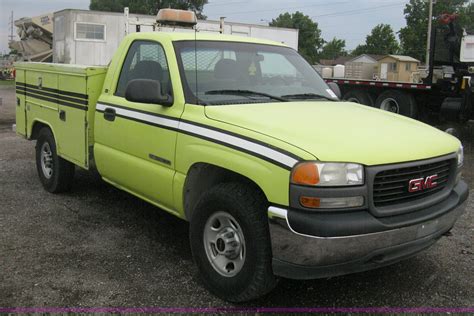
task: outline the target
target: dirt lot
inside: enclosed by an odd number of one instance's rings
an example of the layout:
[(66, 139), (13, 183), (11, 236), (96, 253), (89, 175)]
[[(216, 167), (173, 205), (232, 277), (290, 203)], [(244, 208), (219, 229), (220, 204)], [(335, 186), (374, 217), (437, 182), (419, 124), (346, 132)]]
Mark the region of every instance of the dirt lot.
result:
[[(73, 192), (61, 195), (52, 195), (45, 192), (37, 179), (34, 160), (34, 143), (20, 139), (10, 130), (14, 119), (14, 92), (12, 87), (0, 86), (0, 96), (3, 100), (0, 113), (0, 307), (88, 306), (93, 307), (118, 306), (205, 307), (230, 305), (210, 295), (201, 285), (190, 254), (187, 224), (174, 217), (106, 184), (93, 175), (78, 170)], [(325, 280), (303, 281), (282, 280), (274, 291), (266, 297), (245, 306), (313, 306), (374, 307), (378, 306), (425, 307), (474, 307), (474, 220), (474, 195), (472, 189), (467, 211), (457, 223), (450, 236), (442, 239), (432, 248), (413, 258), (392, 266), (368, 272)], [(466, 150), (465, 178), (474, 189), (474, 124), (465, 131), (463, 138)]]

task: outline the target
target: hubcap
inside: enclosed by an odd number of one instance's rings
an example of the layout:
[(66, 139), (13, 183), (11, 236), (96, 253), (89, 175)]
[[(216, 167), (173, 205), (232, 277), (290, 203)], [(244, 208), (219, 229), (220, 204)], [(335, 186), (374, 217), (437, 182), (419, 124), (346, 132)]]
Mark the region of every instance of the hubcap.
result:
[(384, 110), (395, 113), (399, 113), (399, 105), (397, 101), (395, 99), (391, 98), (386, 98), (388, 99), (383, 100), (380, 106), (381, 109)]
[(40, 158), (42, 171), (44, 176), (48, 179), (50, 179), (53, 173), (53, 155), (49, 143), (45, 142), (42, 146), (41, 149), (41, 153)]
[(240, 226), (233, 216), (225, 212), (219, 212), (212, 215), (207, 221), (204, 228), (203, 242), (207, 257), (213, 268), (222, 276), (229, 277), (235, 276), (243, 267), (245, 260), (245, 240)]

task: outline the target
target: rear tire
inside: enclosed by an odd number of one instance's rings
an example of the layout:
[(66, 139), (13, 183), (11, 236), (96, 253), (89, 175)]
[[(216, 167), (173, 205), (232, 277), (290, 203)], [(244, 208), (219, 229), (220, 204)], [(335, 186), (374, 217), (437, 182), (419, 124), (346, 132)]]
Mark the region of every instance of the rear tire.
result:
[(50, 129), (48, 128), (42, 128), (39, 132), (36, 145), (36, 161), (37, 171), (41, 182), (45, 190), (51, 193), (58, 193), (67, 191), (71, 189), (75, 170), (75, 165), (65, 160), (57, 155), (57, 149), (54, 137)]
[(202, 196), (193, 212), (190, 223), (190, 243), (194, 260), (200, 272), (201, 279), (208, 290), (222, 299), (232, 302), (241, 302), (255, 299), (271, 291), (276, 284), (276, 279), (273, 274), (271, 265), (272, 261), (271, 247), (265, 198), (260, 192), (240, 183), (225, 183), (211, 189)]
[(343, 99), (347, 101), (361, 104), (366, 105), (372, 107), (374, 107), (375, 103), (374, 97), (368, 92), (367, 91), (357, 90), (350, 90), (344, 95)]
[(401, 91), (395, 90), (389, 90), (384, 92), (377, 98), (376, 103), (376, 107), (380, 108), (380, 109), (399, 114), (412, 118), (417, 118), (417, 105), (414, 97), (410, 94)]

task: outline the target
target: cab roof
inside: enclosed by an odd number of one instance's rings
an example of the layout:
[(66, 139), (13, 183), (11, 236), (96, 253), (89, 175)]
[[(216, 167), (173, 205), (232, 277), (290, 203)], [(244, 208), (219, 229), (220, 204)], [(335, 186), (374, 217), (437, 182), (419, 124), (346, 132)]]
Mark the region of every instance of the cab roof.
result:
[(161, 31), (157, 32), (146, 32), (134, 33), (127, 36), (136, 39), (140, 39), (161, 40), (165, 39), (171, 41), (184, 41), (193, 40), (218, 41), (226, 41), (239, 42), (261, 44), (271, 45), (278, 46), (283, 46), (285, 47), (288, 46), (280, 42), (262, 39), (258, 38), (246, 37), (233, 35), (221, 34), (205, 33), (201, 33), (192, 31), (184, 32), (170, 32)]

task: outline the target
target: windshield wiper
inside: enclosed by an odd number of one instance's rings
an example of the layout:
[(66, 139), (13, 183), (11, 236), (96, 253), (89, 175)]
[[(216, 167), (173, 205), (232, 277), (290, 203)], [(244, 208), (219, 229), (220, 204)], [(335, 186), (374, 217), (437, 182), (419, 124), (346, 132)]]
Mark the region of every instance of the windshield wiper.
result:
[(303, 93), (299, 94), (292, 94), (280, 96), (283, 98), (288, 99), (324, 99), (332, 101), (337, 101), (337, 99), (331, 98), (327, 96), (321, 94), (311, 93)]
[(283, 102), (288, 102), (288, 100), (284, 98), (268, 94), (261, 92), (249, 90), (242, 90), (224, 89), (222, 90), (214, 90), (206, 91), (205, 94), (208, 95), (235, 95), (250, 96), (254, 95), (255, 96), (261, 96), (276, 100)]

